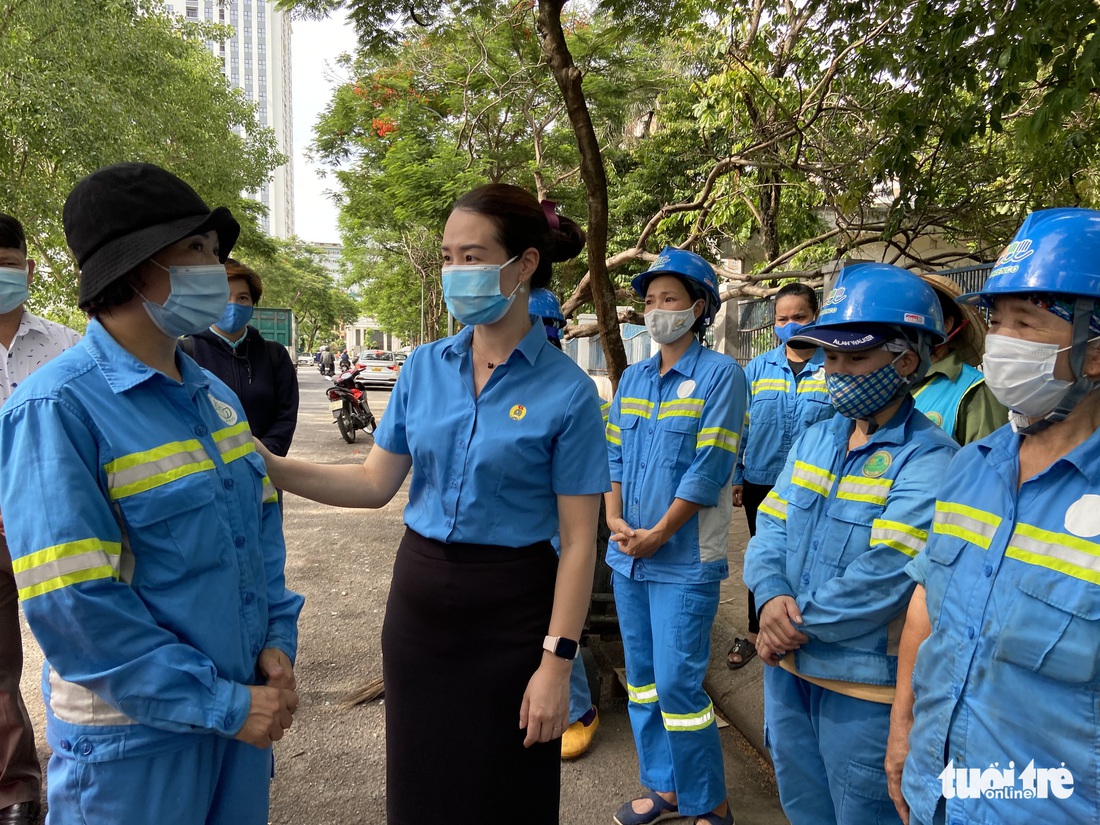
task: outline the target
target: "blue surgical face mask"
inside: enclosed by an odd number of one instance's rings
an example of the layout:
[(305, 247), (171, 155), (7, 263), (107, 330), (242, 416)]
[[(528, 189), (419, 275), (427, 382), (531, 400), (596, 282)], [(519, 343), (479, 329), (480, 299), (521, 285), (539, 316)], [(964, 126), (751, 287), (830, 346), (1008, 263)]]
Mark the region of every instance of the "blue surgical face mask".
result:
[(174, 266), (166, 267), (151, 259), (151, 263), (169, 272), (170, 293), (163, 305), (151, 301), (138, 291), (145, 303), (145, 309), (159, 329), (171, 338), (198, 333), (212, 326), (225, 312), (229, 294), (228, 280), (224, 264), (193, 266)]
[(856, 419), (868, 419), (891, 403), (898, 395), (906, 380), (897, 371), (894, 365), (905, 353), (901, 353), (888, 364), (868, 374), (856, 375), (836, 373), (826, 375), (826, 384), (830, 401), (837, 411), (846, 417)]
[(221, 318), (215, 325), (218, 329), (231, 334), (235, 334), (246, 326), (253, 316), (253, 306), (232, 302), (227, 304)]
[(518, 284), (509, 296), (503, 296), (500, 287), (500, 277), (502, 269), (518, 259), (517, 255), (503, 264), (450, 265), (442, 267), (442, 280), (445, 300), (449, 311), (459, 322), (467, 326), (482, 324), (491, 324), (501, 319), (511, 306), (523, 283)]
[(28, 275), (28, 270), (11, 267), (0, 267), (0, 315), (9, 312), (15, 309), (29, 298)]
[(783, 325), (776, 325), (773, 327), (775, 335), (781, 343), (786, 344), (793, 336), (797, 334), (807, 325), (789, 322)]

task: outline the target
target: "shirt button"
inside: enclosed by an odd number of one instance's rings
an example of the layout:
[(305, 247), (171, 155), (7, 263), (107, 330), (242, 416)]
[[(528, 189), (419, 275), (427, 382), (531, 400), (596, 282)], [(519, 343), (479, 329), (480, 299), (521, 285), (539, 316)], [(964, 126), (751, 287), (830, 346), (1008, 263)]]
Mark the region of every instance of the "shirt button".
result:
[(208, 429), (204, 426), (200, 425), (194, 429), (195, 434), (200, 437), (208, 434)]
[(984, 574), (986, 577), (990, 577), (993, 571), (991, 565), (985, 565), (983, 569)]
[(804, 586), (808, 585), (810, 582), (810, 576), (807, 574), (803, 574), (801, 578), (801, 581)]
[(246, 543), (245, 537), (241, 536), (237, 536), (234, 540), (235, 546), (239, 548), (243, 547)]
[(224, 479), (223, 482), (223, 487), (228, 490), (233, 489), (234, 485), (234, 479)]
[(244, 600), (245, 604), (250, 605), (255, 601), (255, 595), (251, 592), (245, 593)]
[(80, 746), (80, 753), (85, 756), (90, 755), (94, 749), (93, 745), (89, 742), (85, 741)]
[(59, 744), (62, 749), (66, 751), (71, 751), (72, 745), (68, 740), (62, 739)]
[(968, 639), (973, 639), (975, 635), (975, 632), (973, 627), (968, 627), (967, 629), (967, 633)]
[(452, 482), (451, 486), (453, 489), (457, 489), (458, 485), (458, 483), (456, 482)]
[(646, 463), (641, 461), (640, 466), (641, 469), (645, 469), (646, 465)]

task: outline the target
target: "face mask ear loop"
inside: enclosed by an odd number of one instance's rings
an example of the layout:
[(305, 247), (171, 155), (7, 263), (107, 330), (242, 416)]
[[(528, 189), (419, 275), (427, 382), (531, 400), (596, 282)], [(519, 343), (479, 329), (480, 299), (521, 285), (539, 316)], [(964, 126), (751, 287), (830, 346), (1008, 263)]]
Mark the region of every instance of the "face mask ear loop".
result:
[(1084, 397), (1094, 389), (1094, 382), (1087, 378), (1083, 373), (1088, 341), (1090, 337), (1090, 324), (1092, 315), (1096, 307), (1096, 300), (1079, 296), (1075, 303), (1072, 324), (1072, 341), (1069, 351), (1070, 368), (1075, 380), (1053, 411), (1042, 418), (1017, 431), (1021, 434), (1028, 435), (1040, 432), (1053, 424), (1064, 420)]

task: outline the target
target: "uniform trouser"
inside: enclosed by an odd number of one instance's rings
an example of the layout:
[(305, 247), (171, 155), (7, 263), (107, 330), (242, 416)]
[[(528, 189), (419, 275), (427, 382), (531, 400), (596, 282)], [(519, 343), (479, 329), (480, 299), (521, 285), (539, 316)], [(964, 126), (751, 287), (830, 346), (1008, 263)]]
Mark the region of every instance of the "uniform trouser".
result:
[(890, 706), (851, 697), (812, 684), (779, 667), (765, 667), (765, 741), (772, 755), (782, 807), (792, 825), (897, 825), (900, 819), (888, 794), (884, 763), (889, 727)]
[(19, 620), (17, 587), (11, 569), (6, 542), (0, 536), (0, 810), (21, 802), (37, 802), (40, 796), (41, 772), (36, 753), (33, 731), (20, 691), (23, 658), (21, 632)]
[(629, 698), (628, 708), (639, 759), (641, 784), (654, 791), (677, 793), (678, 809), (684, 817), (713, 811), (726, 797), (722, 753), (711, 701), (702, 686), (710, 655), (710, 633), (719, 600), (719, 582), (688, 584), (632, 580), (616, 572), (612, 579), (624, 649)]
[[(94, 762), (77, 756), (53, 754), (48, 765), (48, 825), (91, 825), (95, 823), (167, 825), (266, 825), (268, 821), (270, 781), (273, 767), (273, 753), (271, 747), (262, 750), (239, 741), (208, 734), (189, 745), (160, 754)], [(84, 740), (75, 741), (73, 753), (83, 750)]]
[[(756, 523), (759, 507), (772, 489), (772, 485), (760, 485), (744, 481), (742, 502), (750, 535), (753, 538), (756, 534)], [(753, 592), (749, 589), (747, 593), (748, 619), (748, 632), (754, 634), (759, 633), (759, 615)]]
[(570, 701), (569, 720), (570, 724), (577, 722), (592, 708), (593, 704), (585, 667), (582, 659), (579, 653), (572, 663), (570, 678)]

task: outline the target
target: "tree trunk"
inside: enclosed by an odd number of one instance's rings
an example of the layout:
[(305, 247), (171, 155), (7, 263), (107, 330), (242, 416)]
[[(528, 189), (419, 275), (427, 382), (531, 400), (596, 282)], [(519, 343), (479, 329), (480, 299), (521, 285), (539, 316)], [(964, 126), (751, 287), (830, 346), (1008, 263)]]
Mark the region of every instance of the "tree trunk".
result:
[(765, 261), (775, 261), (779, 256), (781, 251), (778, 236), (780, 201), (782, 180), (778, 170), (772, 169), (761, 169), (760, 174), (761, 187), (759, 200), (760, 214), (762, 220), (761, 231), (761, 238), (765, 254)]
[(561, 23), (561, 13), (565, 0), (539, 0), (538, 19), (544, 53), (564, 98), (579, 150), (581, 175), (586, 188), (588, 211), (587, 241), (588, 261), (592, 294), (610, 381), (614, 389), (627, 365), (625, 352), (618, 325), (615, 294), (606, 267), (608, 219), (608, 197), (606, 171), (583, 91), (581, 73), (575, 65), (567, 45)]

